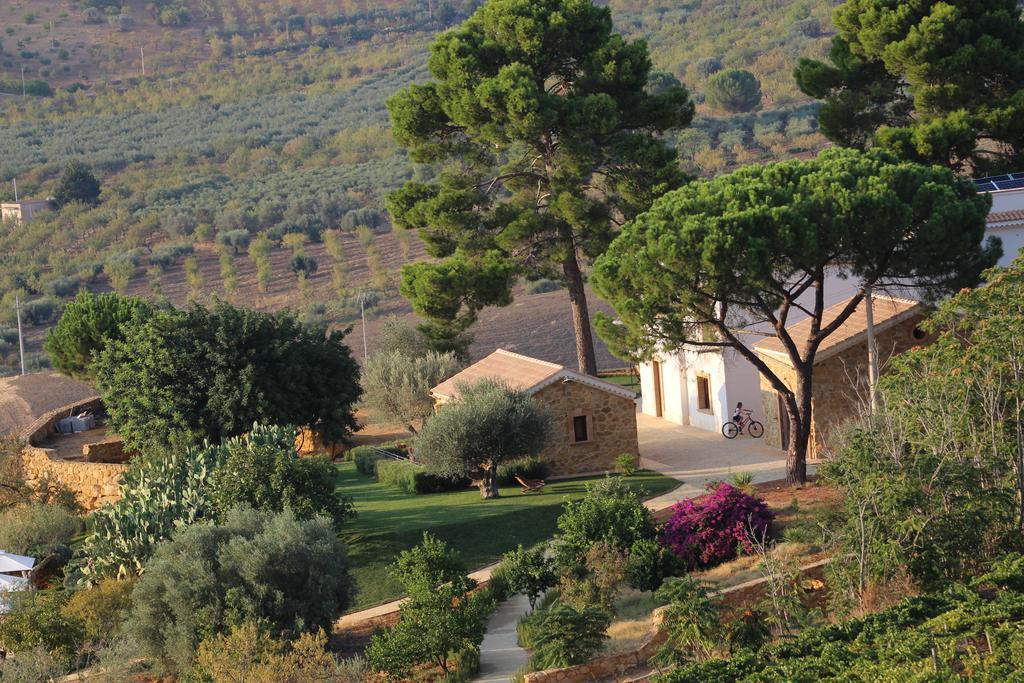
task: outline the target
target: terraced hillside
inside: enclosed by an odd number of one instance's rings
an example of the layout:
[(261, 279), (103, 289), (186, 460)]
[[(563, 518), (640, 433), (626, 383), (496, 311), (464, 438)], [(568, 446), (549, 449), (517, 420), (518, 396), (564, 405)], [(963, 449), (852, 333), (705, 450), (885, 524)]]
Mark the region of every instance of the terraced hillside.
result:
[[(19, 93), (21, 68), (46, 96), (10, 94), (0, 97), (0, 200), (11, 199), (15, 176), (22, 196), (48, 196), (67, 161), (81, 158), (92, 165), (104, 184), (99, 207), (70, 207), (25, 226), (0, 226), (0, 328), (11, 325), (15, 290), (31, 303), (34, 341), (59, 312), (61, 301), (81, 287), (110, 288), (182, 301), (216, 295), (267, 308), (290, 306), (309, 316), (348, 325), (359, 293), (373, 290), (371, 317), (409, 311), (395, 290), (400, 263), (422, 256), (414, 235), (392, 235), (383, 207), (384, 194), (414, 173), (422, 173), (390, 139), (384, 102), (401, 85), (426, 77), (426, 55), (433, 33), (464, 18), (479, 3), (438, 0), (341, 1), (313, 0), (161, 0), (156, 3), (109, 0), (13, 0), (0, 8), (5, 24), (0, 49), (0, 90)], [(742, 163), (812, 153), (824, 144), (815, 129), (814, 105), (799, 94), (789, 73), (799, 56), (821, 54), (828, 42), (830, 2), (823, 0), (610, 0), (617, 27), (628, 36), (647, 38), (657, 67), (683, 80), (698, 101), (698, 120), (674, 135), (683, 167), (710, 176)], [(546, 356), (571, 362), (559, 356), (566, 308), (564, 292), (520, 296), (515, 308), (486, 314), (477, 327), (478, 344), (550, 347)], [(761, 105), (750, 111), (726, 114), (703, 102), (705, 86), (716, 70), (733, 67), (752, 71), (761, 83)], [(318, 261), (318, 270), (301, 285), (287, 267), (295, 247), (283, 244), (285, 234), (304, 234), (304, 250)], [(246, 244), (262, 234), (269, 238), (274, 283), (261, 291)], [(324, 230), (341, 230), (341, 258), (330, 255), (321, 243)], [(535, 313), (530, 324), (501, 323), (513, 311)], [(0, 355), (11, 360), (10, 331), (0, 329)], [(140, 46), (145, 48), (146, 76), (142, 78)]]

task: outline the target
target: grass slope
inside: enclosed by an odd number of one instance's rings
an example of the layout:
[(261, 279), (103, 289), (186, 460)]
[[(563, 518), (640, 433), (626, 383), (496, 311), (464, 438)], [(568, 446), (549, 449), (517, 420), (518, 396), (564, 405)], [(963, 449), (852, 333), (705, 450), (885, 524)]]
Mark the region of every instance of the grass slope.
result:
[[(519, 487), (502, 487), (500, 499), (483, 501), (476, 489), (440, 494), (411, 496), (380, 484), (358, 473), (352, 463), (339, 464), (339, 494), (353, 497), (358, 516), (344, 526), (342, 536), (348, 544), (359, 591), (353, 609), (361, 609), (401, 597), (401, 588), (389, 575), (387, 569), (401, 551), (411, 548), (421, 541), (424, 532), (429, 532), (445, 541), (458, 551), (471, 569), (482, 567), (499, 559), (502, 554), (520, 544), (531, 546), (551, 537), (556, 532), (556, 521), (566, 501), (579, 499), (584, 495), (587, 483), (601, 478), (595, 477), (549, 482), (542, 493), (522, 494)], [(678, 481), (653, 472), (643, 471), (625, 480), (631, 489), (641, 491), (645, 498), (663, 494), (679, 485)]]

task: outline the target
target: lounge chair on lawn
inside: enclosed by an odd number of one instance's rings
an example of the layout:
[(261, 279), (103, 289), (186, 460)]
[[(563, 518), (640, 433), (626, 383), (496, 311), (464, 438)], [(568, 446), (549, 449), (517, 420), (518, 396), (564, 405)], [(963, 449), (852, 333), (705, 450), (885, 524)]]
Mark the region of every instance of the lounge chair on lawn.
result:
[(545, 487), (545, 480), (537, 480), (525, 479), (516, 474), (515, 479), (522, 487), (522, 493), (535, 492), (540, 491)]

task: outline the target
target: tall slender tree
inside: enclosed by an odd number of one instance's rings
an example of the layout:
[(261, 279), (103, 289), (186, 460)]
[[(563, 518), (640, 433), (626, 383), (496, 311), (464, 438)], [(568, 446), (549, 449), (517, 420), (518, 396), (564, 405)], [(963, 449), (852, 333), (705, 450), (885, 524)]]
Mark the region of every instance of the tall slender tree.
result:
[(408, 148), (414, 161), (441, 166), (432, 181), (413, 180), (388, 198), (388, 208), (397, 226), (418, 229), (429, 254), (443, 260), (406, 266), (400, 287), (433, 336), (457, 336), (474, 322), (480, 307), (509, 304), (511, 287), (519, 275), (560, 278), (569, 293), (580, 370), (597, 372), (584, 275), (588, 260), (602, 253), (623, 223), (647, 208), (655, 198), (685, 182), (673, 151), (658, 134), (690, 123), (694, 111), (688, 93), (678, 82), (652, 95), (647, 88), (652, 66), (644, 40), (628, 42), (612, 30), (611, 11), (588, 0), (489, 0), (461, 26), (437, 37), (428, 64), (434, 80), (405, 88), (387, 102), (396, 140)]

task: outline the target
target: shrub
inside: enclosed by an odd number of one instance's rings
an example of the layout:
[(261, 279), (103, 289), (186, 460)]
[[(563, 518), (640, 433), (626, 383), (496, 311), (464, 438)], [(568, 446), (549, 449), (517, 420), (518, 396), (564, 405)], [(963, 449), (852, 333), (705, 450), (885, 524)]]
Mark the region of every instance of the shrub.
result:
[(696, 66), (698, 74), (703, 77), (706, 78), (720, 71), (723, 67), (722, 61), (716, 57), (707, 57), (697, 61)]
[(217, 244), (231, 248), (236, 255), (241, 250), (247, 249), (251, 242), (252, 236), (248, 230), (244, 229), (235, 229), (217, 233), (216, 238)]
[(617, 456), (615, 460), (615, 469), (624, 476), (632, 476), (637, 471), (638, 465), (638, 458), (634, 454), (626, 453), (622, 453)]
[(28, 323), (34, 325), (42, 325), (52, 321), (61, 309), (61, 303), (57, 300), (51, 297), (47, 296), (27, 302), (22, 307), (21, 313), (24, 320)]
[(31, 503), (9, 509), (0, 514), (0, 549), (17, 554), (45, 557), (64, 544), (82, 528), (81, 519), (59, 505)]
[(587, 493), (581, 500), (567, 503), (557, 523), (559, 531), (555, 544), (555, 557), (562, 568), (581, 567), (591, 546), (598, 542), (606, 542), (623, 552), (629, 549), (639, 540), (656, 538), (656, 531), (650, 513), (639, 496), (626, 487), (620, 478), (610, 477), (587, 486)]
[(225, 454), (209, 479), (209, 498), (214, 509), (221, 518), (232, 508), (242, 506), (263, 510), (280, 511), (288, 507), (301, 519), (308, 519), (316, 515), (324, 515), (332, 519), (337, 526), (353, 514), (351, 500), (338, 496), (336, 490), (337, 469), (325, 456), (300, 458), (295, 445), (296, 432), (294, 428), (262, 425), (254, 425), (253, 429), (241, 439), (229, 439), (222, 448)]
[(242, 680), (251, 683), (275, 683), (279, 681), (330, 681), (334, 683), (362, 683), (369, 672), (364, 659), (358, 658), (340, 660), (326, 650), (327, 636), (322, 630), (317, 633), (304, 633), (295, 641), (287, 643), (274, 639), (261, 624), (247, 622), (232, 627), (228, 633), (212, 635), (201, 642), (189, 680), (200, 680), (215, 683), (235, 683)]
[(194, 253), (194, 247), (188, 243), (175, 243), (161, 245), (154, 249), (149, 258), (150, 264), (156, 266), (162, 271), (166, 271), (179, 261), (183, 257)]
[(662, 599), (669, 598), (669, 605), (664, 614), (663, 629), (667, 635), (667, 639), (654, 660), (659, 664), (676, 664), (695, 659), (702, 661), (710, 659), (720, 647), (725, 635), (725, 629), (721, 617), (721, 603), (719, 599), (711, 595), (706, 585), (690, 577), (672, 578), (655, 594)]
[(657, 541), (653, 539), (640, 539), (629, 549), (627, 557), (626, 574), (628, 582), (633, 588), (643, 591), (655, 591), (660, 587), (665, 579), (673, 574), (678, 569), (678, 563), (673, 555), (669, 552)]
[(70, 297), (74, 295), (79, 291), (81, 284), (80, 279), (76, 276), (66, 276), (64, 277), (59, 277), (46, 283), (42, 288), (43, 293), (48, 296), (62, 299)]
[(709, 494), (696, 499), (684, 500), (673, 507), (673, 515), (665, 525), (662, 535), (662, 541), (688, 568), (709, 567), (734, 558), (740, 546), (749, 554), (754, 551), (750, 536), (760, 539), (768, 534), (773, 520), (773, 514), (762, 500), (746, 494), (730, 484), (721, 482), (709, 484)]
[(381, 455), (378, 451), (384, 451), (403, 456), (407, 454), (405, 448), (396, 444), (380, 444), (372, 445), (356, 446), (348, 451), (347, 458), (355, 462), (357, 470), (362, 474), (366, 476), (376, 476), (376, 462), (385, 456)]
[(539, 546), (528, 550), (519, 545), (517, 549), (505, 554), (497, 570), (505, 582), (509, 591), (515, 593), (523, 593), (528, 597), (531, 609), (534, 609), (538, 598), (547, 590), (555, 585), (557, 578), (554, 563), (545, 556), (546, 546)]
[(274, 637), (297, 637), (301, 632), (330, 627), (334, 618), (349, 606), (355, 588), (349, 576), (346, 547), (337, 537), (329, 519), (322, 517), (302, 521), (289, 510), (277, 514), (241, 509), (231, 511), (221, 526), (198, 524), (179, 531), (171, 541), (161, 544), (133, 590), (130, 613), (124, 629), (136, 640), (143, 655), (150, 657), (172, 673), (189, 671), (200, 642), (205, 636), (226, 631), (229, 626), (260, 620)]
[(91, 587), (77, 591), (72, 595), (62, 610), (66, 617), (79, 621), (83, 626), (84, 635), (94, 647), (109, 643), (121, 627), (125, 611), (129, 605), (134, 581), (108, 578)]
[(531, 666), (537, 670), (566, 667), (584, 663), (600, 651), (607, 636), (605, 632), (611, 621), (610, 615), (600, 609), (589, 607), (579, 610), (564, 604), (558, 604), (544, 614), (533, 636), (534, 651), (531, 660)]
[(717, 109), (732, 113), (748, 112), (756, 108), (761, 103), (762, 95), (760, 83), (756, 77), (748, 71), (737, 69), (726, 69), (715, 74), (708, 80), (705, 93), (708, 104)]
[(562, 284), (556, 281), (548, 279), (535, 280), (527, 281), (525, 288), (528, 294), (540, 294), (557, 291), (563, 288)]
[(318, 268), (317, 261), (312, 257), (299, 254), (294, 254), (289, 261), (289, 268), (293, 274), (297, 276), (301, 274), (307, 276), (314, 274)]
[(10, 595), (11, 610), (0, 621), (0, 650), (17, 653), (41, 648), (58, 661), (65, 672), (75, 664), (80, 646), (84, 639), (84, 629), (81, 622), (62, 613), (64, 598), (61, 593), (49, 591), (22, 591)]
[(430, 393), (431, 388), (457, 373), (462, 365), (453, 353), (439, 353), (429, 350), (417, 355), (403, 351), (377, 352), (364, 362), (359, 382), (363, 389), (362, 403), (375, 417), (388, 421), (398, 421), (414, 433), (435, 411), (434, 401)]
[(451, 656), (467, 651), (476, 651), (483, 639), (486, 618), (494, 606), (493, 599), (484, 591), (471, 593), (477, 582), (467, 577), (462, 559), (443, 542), (425, 533), (422, 544), (402, 553), (392, 568), (392, 572), (406, 591), (409, 599), (401, 606), (399, 621), (395, 626), (374, 636), (366, 650), (366, 656), (374, 671), (385, 672), (392, 678), (402, 679), (417, 665), (428, 663), (440, 666), (447, 676), (452, 666)]
[(463, 487), (467, 484), (466, 480), (453, 480), (435, 476), (430, 473), (423, 467), (412, 462), (386, 459), (382, 457), (375, 462), (375, 470), (378, 481), (382, 484), (394, 487), (407, 494), (424, 494), (441, 492)]
[(497, 470), (497, 480), (500, 486), (507, 486), (518, 485), (514, 477), (518, 476), (526, 479), (542, 480), (547, 478), (549, 471), (547, 463), (539, 458), (534, 457), (520, 459), (500, 465)]

